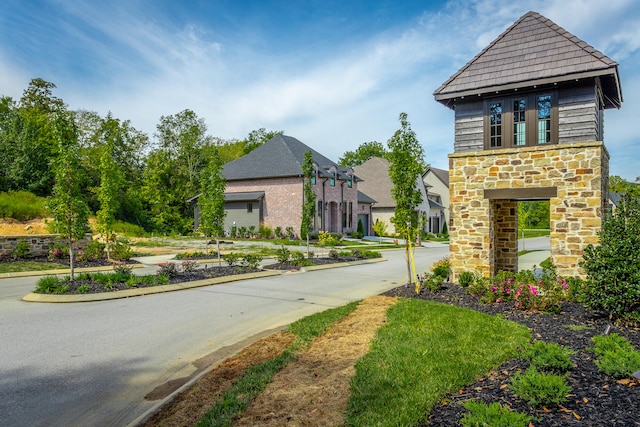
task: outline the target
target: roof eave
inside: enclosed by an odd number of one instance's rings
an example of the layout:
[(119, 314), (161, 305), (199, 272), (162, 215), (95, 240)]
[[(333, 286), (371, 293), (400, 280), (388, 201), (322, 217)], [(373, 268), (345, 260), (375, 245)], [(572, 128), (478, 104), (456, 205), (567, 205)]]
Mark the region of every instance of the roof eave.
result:
[(617, 68), (617, 65), (601, 69), (549, 77), (540, 79), (520, 81), (506, 84), (482, 87), (454, 92), (434, 92), (435, 100), (452, 109), (453, 102), (457, 99), (472, 96), (480, 96), (524, 88), (531, 88), (537, 86), (551, 85), (574, 80), (599, 77), (612, 77), (615, 83), (616, 96), (612, 99), (608, 99), (609, 103), (606, 107), (611, 108), (611, 107), (620, 108), (622, 100), (622, 95), (620, 81)]

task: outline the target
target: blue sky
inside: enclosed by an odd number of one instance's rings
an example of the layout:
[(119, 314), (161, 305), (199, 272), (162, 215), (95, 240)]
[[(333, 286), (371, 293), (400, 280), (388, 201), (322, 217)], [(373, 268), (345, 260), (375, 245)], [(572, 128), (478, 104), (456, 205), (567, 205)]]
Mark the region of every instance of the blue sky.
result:
[(496, 2), (488, 0), (450, 1), (344, 0), (340, 1), (144, 0), (103, 1), (31, 0), (3, 0), (0, 4), (0, 94), (18, 99), (32, 78), (40, 77), (57, 85), (54, 94), (64, 100), (71, 109), (93, 110), (104, 116), (109, 112), (152, 136), (160, 117), (191, 109), (206, 121), (209, 134), (227, 139), (244, 137), (253, 129), (283, 130), (334, 160), (366, 141), (386, 142), (399, 126), (399, 112), (405, 112), (426, 152), (426, 160), (435, 167), (448, 168), (447, 154), (453, 151), (453, 112), (433, 100), (433, 91), (524, 13), (533, 9), (619, 62), (624, 101), (621, 109), (605, 112), (605, 143), (611, 155), (611, 173), (633, 181), (640, 173), (639, 132), (632, 126), (640, 109), (640, 3), (635, 0), (561, 0)]

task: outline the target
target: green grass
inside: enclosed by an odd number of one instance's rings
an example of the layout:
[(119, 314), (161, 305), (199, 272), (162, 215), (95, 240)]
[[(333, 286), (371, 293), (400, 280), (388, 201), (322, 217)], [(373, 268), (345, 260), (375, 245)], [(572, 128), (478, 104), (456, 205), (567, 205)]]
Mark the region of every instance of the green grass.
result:
[(23, 221), (38, 218), (44, 217), (46, 213), (45, 205), (46, 199), (25, 191), (10, 191), (6, 192), (0, 192), (0, 218), (13, 218), (19, 221)]
[(214, 404), (197, 426), (230, 426), (233, 419), (243, 412), (253, 399), (261, 393), (271, 381), (275, 374), (291, 362), (295, 360), (297, 352), (307, 347), (315, 337), (322, 335), (330, 326), (347, 315), (357, 307), (358, 302), (354, 302), (344, 306), (324, 311), (304, 318), (293, 323), (287, 330), (296, 335), (295, 342), (278, 356), (261, 364), (250, 367), (231, 389), (224, 392), (218, 403)]
[(65, 265), (61, 264), (53, 263), (45, 263), (29, 261), (14, 261), (16, 262), (4, 263), (0, 263), (0, 273), (28, 272), (33, 271), (42, 271), (58, 269), (68, 269), (69, 267)]
[[(546, 229), (525, 229), (524, 232), (524, 238), (529, 238), (538, 237), (549, 236), (550, 234), (550, 230)], [(518, 231), (518, 238), (522, 238), (522, 231)]]
[(403, 300), (389, 309), (386, 325), (379, 330), (368, 354), (356, 364), (356, 374), (351, 383), (352, 394), (348, 406), (345, 424), (349, 426), (416, 425), (446, 393), (455, 391), (514, 356), (529, 343), (530, 333), (525, 326), (470, 310), (427, 301), (413, 300)]

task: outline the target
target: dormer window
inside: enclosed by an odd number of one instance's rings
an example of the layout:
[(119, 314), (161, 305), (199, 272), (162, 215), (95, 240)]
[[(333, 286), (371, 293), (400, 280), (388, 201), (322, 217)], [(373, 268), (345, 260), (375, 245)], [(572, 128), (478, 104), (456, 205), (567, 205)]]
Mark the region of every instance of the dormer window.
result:
[(557, 97), (556, 93), (545, 93), (541, 94), (529, 94), (504, 98), (493, 98), (485, 101), (485, 149), (490, 149), (533, 146), (556, 143), (558, 140)]
[(315, 169), (314, 172), (312, 176), (311, 177), (311, 181), (310, 179), (311, 185), (315, 185), (317, 180), (317, 172)]
[(352, 181), (353, 183), (352, 177), (349, 176), (347, 180), (347, 184), (348, 188), (352, 188)]
[(330, 185), (331, 187), (335, 187), (335, 173), (336, 172), (332, 171), (330, 177)]

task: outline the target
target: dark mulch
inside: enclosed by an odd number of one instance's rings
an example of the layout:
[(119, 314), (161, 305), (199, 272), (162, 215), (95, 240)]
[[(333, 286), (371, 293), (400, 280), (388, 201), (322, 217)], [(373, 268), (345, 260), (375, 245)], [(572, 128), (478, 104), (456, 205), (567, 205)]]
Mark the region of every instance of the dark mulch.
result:
[[(366, 258), (352, 257), (339, 257), (337, 258), (315, 258), (308, 260), (314, 265), (323, 265), (354, 261), (365, 259)], [(267, 269), (280, 270), (299, 270), (304, 267), (302, 266), (295, 265), (290, 262), (283, 263), (277, 263), (263, 266), (263, 268)]]
[[(234, 275), (261, 271), (258, 269), (250, 269), (245, 267), (235, 266), (224, 266), (220, 267), (216, 266), (212, 267), (207, 267), (190, 272), (180, 272), (174, 276), (170, 277), (167, 284), (174, 284)], [(89, 286), (88, 290), (81, 293), (100, 293), (131, 289), (159, 286), (157, 284), (139, 283), (135, 286), (129, 287), (124, 283), (120, 282), (114, 283), (110, 283), (106, 286), (93, 280), (80, 280), (77, 278), (73, 282), (69, 281), (60, 282), (60, 284), (70, 286), (66, 294), (72, 294), (79, 293), (78, 288), (84, 285)], [(82, 277), (81, 275), (76, 277)]]
[[(42, 255), (41, 257), (31, 257), (17, 260), (10, 257), (0, 257), (0, 263), (7, 263), (19, 261), (23, 261), (54, 264), (59, 264), (69, 266), (70, 262), (69, 257), (57, 258), (51, 259)], [(80, 261), (76, 259), (74, 262), (74, 267), (78, 268), (93, 267), (112, 266), (114, 263), (104, 259), (95, 259), (87, 261)], [(131, 260), (124, 260), (116, 262), (119, 264), (137, 264), (139, 261)]]
[(598, 372), (592, 353), (587, 349), (594, 344), (589, 340), (595, 335), (602, 334), (610, 324), (610, 333), (615, 332), (623, 336), (633, 344), (636, 349), (640, 349), (640, 328), (631, 326), (611, 325), (608, 319), (595, 313), (588, 312), (582, 305), (575, 303), (564, 303), (560, 314), (549, 314), (518, 311), (507, 304), (482, 304), (477, 297), (467, 295), (462, 287), (449, 283), (437, 292), (422, 290), (418, 296), (410, 287), (401, 287), (388, 291), (386, 295), (426, 299), (468, 308), (492, 315), (502, 315), (507, 319), (524, 324), (531, 329), (533, 339), (557, 343), (576, 351), (572, 358), (574, 366), (567, 380), (573, 391), (564, 405), (552, 405), (545, 408), (536, 408), (515, 397), (508, 388), (512, 374), (525, 371), (529, 364), (524, 360), (516, 359), (507, 362), (490, 373), (452, 395), (436, 406), (420, 426), (458, 426), (460, 420), (466, 411), (460, 404), (474, 398), (489, 403), (498, 402), (514, 410), (536, 416), (541, 420), (533, 426), (640, 426), (640, 381), (634, 381), (629, 384), (621, 384), (614, 379)]

